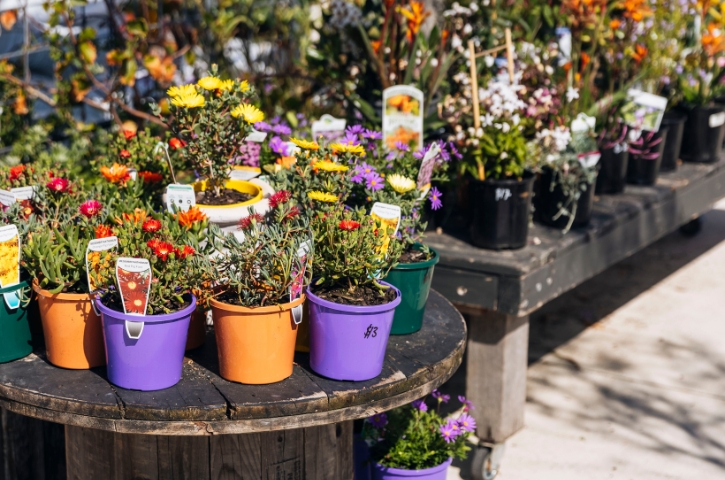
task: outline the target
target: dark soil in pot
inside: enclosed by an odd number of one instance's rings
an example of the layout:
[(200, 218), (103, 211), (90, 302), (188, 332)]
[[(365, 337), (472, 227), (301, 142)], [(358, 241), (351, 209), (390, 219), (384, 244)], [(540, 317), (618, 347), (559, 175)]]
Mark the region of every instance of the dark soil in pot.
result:
[(221, 190), (220, 195), (214, 195), (212, 190), (209, 190), (196, 193), (196, 201), (198, 204), (219, 206), (236, 204), (237, 203), (242, 203), (250, 200), (255, 197), (250, 194), (240, 192), (236, 190), (226, 188)]
[(331, 302), (343, 305), (358, 306), (368, 306), (381, 305), (392, 302), (396, 297), (396, 293), (391, 287), (384, 291), (382, 295), (377, 288), (365, 285), (367, 286), (358, 286), (355, 293), (352, 297), (346, 287), (315, 287), (312, 292), (318, 297)]

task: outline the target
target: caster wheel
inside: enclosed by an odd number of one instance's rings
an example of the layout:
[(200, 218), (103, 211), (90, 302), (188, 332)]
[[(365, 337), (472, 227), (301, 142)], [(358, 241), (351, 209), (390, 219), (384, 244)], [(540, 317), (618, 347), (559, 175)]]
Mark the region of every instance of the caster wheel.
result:
[(494, 464), (492, 452), (492, 448), (479, 446), (474, 449), (471, 470), (471, 478), (474, 480), (492, 480), (498, 475), (498, 464)]
[(702, 221), (699, 217), (692, 220), (686, 224), (680, 227), (680, 232), (686, 236), (691, 237), (699, 233), (702, 227)]

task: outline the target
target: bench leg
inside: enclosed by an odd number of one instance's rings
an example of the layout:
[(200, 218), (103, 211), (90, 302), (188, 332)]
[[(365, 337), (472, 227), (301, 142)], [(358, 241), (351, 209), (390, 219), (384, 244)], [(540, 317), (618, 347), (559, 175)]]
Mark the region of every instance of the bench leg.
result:
[(489, 311), (482, 311), (467, 315), (469, 331), (467, 353), (466, 395), (476, 406), (472, 413), (477, 423), (477, 435), (482, 441), (495, 444), (503, 442), (524, 426), (524, 409), (526, 397), (526, 386), (528, 351), (529, 318), (512, 316)]

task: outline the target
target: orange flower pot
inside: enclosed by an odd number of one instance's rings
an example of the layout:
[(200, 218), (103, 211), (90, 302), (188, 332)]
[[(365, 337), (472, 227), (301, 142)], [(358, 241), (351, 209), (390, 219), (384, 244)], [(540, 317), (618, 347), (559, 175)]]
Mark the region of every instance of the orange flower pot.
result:
[(77, 294), (63, 293), (53, 294), (46, 290), (40, 289), (36, 279), (33, 283), (33, 288), (37, 295), (38, 302), (45, 341), (47, 358), (55, 366), (70, 369), (86, 369), (106, 365), (105, 351), (101, 318), (94, 312), (90, 294)]
[(255, 308), (242, 307), (212, 300), (211, 303), (221, 376), (227, 380), (247, 384), (268, 384), (282, 381), (292, 374), (295, 345), (298, 327), (294, 322), (291, 309), (305, 302), (303, 295), (293, 302), (281, 305)]
[(198, 348), (205, 343), (206, 329), (206, 324), (207, 312), (198, 308), (192, 313), (190, 321), (189, 328), (185, 350), (188, 351)]

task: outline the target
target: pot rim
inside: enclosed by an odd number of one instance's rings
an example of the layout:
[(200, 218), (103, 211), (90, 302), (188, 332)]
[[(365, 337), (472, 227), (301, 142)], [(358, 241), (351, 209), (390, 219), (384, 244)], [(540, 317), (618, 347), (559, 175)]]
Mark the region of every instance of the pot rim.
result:
[(18, 283), (4, 287), (0, 288), (0, 295), (3, 294), (12, 292), (31, 286), (31, 285), (28, 279), (23, 279), (25, 280), (22, 280)]
[[(435, 254), (432, 258), (423, 262), (404, 263), (400, 263), (391, 270), (417, 270), (430, 268), (438, 263), (440, 259), (438, 252), (432, 247), (428, 245), (428, 248)], [(416, 246), (420, 244), (416, 244)]]
[(399, 305), (402, 299), (402, 295), (399, 289), (391, 284), (381, 280), (379, 283), (389, 286), (396, 292), (397, 296), (393, 301), (379, 305), (365, 306), (347, 305), (328, 301), (317, 296), (307, 288), (307, 296), (310, 301), (320, 306), (335, 310), (342, 311), (346, 313), (363, 313), (365, 314), (385, 312), (393, 309)]
[(291, 302), (263, 307), (246, 307), (235, 305), (220, 301), (216, 299), (211, 299), (211, 305), (213, 309), (225, 310), (231, 312), (249, 315), (262, 314), (266, 314), (287, 311), (304, 303), (306, 295), (302, 293), (300, 297)]
[(41, 288), (39, 285), (38, 279), (34, 278), (32, 282), (32, 287), (35, 292), (40, 296), (46, 297), (55, 300), (89, 301), (93, 301), (93, 297), (88, 293), (72, 293), (60, 292), (55, 294), (51, 293), (47, 290)]
[(446, 469), (452, 462), (452, 457), (450, 457), (445, 461), (437, 466), (426, 468), (428, 469), (413, 470), (391, 467), (387, 467), (373, 461), (373, 468), (383, 472), (397, 474), (404, 474), (401, 476), (410, 476), (419, 475), (422, 473), (434, 473)]
[(141, 315), (127, 314), (123, 312), (114, 310), (104, 305), (98, 297), (94, 298), (94, 304), (103, 316), (108, 315), (120, 320), (145, 323), (159, 323), (175, 321), (186, 316), (190, 316), (196, 308), (196, 298), (193, 294), (189, 293), (183, 296), (190, 299), (191, 303), (186, 307), (180, 310), (166, 314), (148, 315)]
[(535, 175), (533, 171), (526, 169), (523, 175), (521, 180), (509, 179), (492, 179), (488, 177), (484, 180), (480, 180), (474, 177), (470, 177), (475, 183), (486, 184), (516, 185), (521, 185), (529, 183), (534, 181)]
[[(234, 187), (234, 185), (248, 185), (254, 189), (256, 193), (252, 199), (242, 202), (226, 205), (209, 205), (201, 203), (196, 205), (201, 209), (219, 210), (251, 206), (257, 203), (263, 199), (263, 192), (261, 187), (255, 184), (245, 180), (236, 180), (230, 179), (225, 182), (225, 188), (241, 191)], [(201, 182), (196, 182), (194, 185), (195, 192), (199, 190), (204, 190), (204, 187)], [(244, 194), (248, 192), (240, 192)]]

